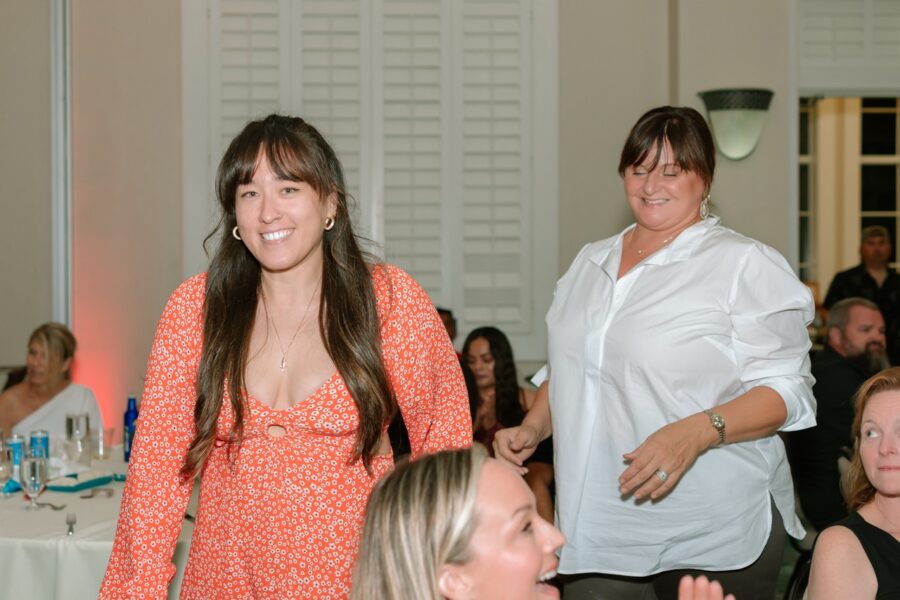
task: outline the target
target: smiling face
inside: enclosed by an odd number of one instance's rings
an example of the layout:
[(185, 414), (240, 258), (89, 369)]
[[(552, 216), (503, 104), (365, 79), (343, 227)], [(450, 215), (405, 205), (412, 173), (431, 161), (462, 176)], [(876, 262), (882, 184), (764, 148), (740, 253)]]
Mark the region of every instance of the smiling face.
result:
[[(476, 598), (553, 599), (559, 598), (559, 591), (551, 585), (541, 582), (555, 576), (558, 560), (554, 552), (566, 542), (563, 534), (537, 514), (534, 498), (523, 479), (509, 468), (495, 460), (487, 460), (479, 477), (476, 504), (477, 508), (476, 527), (469, 545), (470, 559), (463, 565), (444, 566), (453, 575), (443, 574), (441, 587), (444, 595), (452, 600)], [(450, 585), (445, 578), (453, 579)]]
[(465, 358), (474, 375), (479, 388), (491, 387), (495, 385), (495, 359), (491, 351), (490, 344), (486, 338), (480, 337), (474, 339), (469, 343)]
[(640, 164), (626, 167), (623, 176), (626, 196), (637, 223), (647, 229), (662, 232), (678, 230), (699, 219), (700, 204), (707, 191), (705, 183), (697, 173), (685, 170), (678, 166), (670, 144), (666, 141), (656, 161), (657, 149), (654, 145)]
[(900, 497), (900, 391), (885, 391), (874, 394), (867, 402), (863, 411), (860, 430), (859, 453), (866, 475), (880, 495), (896, 498)]
[(257, 260), (264, 271), (272, 273), (289, 271), (312, 261), (322, 262), (322, 244), (326, 217), (334, 217), (336, 210), (336, 199), (332, 196), (323, 201), (316, 190), (308, 183), (301, 181), (291, 181), (280, 178), (272, 169), (265, 155), (260, 153), (251, 181), (237, 186), (235, 205), (235, 216), (239, 232), (244, 244)]

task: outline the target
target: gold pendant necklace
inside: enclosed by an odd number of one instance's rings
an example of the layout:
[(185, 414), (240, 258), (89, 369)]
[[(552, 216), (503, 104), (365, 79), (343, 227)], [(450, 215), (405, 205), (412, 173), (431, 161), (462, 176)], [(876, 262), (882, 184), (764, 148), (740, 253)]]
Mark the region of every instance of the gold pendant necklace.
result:
[(312, 295), (311, 295), (302, 318), (289, 343), (286, 349), (283, 346), (276, 326), (273, 319), (271, 318), (267, 304), (266, 296), (264, 292), (261, 294), (267, 319), (267, 323), (271, 323), (273, 329), (282, 355), (280, 363), (280, 371), (284, 372), (287, 366), (286, 357), (292, 346), (299, 332), (302, 328), (308, 316), (312, 303), (318, 292), (321, 280)]

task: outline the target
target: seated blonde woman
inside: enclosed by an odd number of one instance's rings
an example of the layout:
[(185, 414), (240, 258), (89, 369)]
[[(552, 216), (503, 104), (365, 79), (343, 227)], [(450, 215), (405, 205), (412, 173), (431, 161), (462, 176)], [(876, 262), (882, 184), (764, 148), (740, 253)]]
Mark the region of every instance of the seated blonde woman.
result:
[[(564, 534), (538, 515), (534, 497), (523, 480), (512, 468), (489, 457), (482, 445), (466, 450), (440, 452), (400, 465), (377, 485), (369, 500), (360, 550), (350, 600), (464, 600), (483, 598), (515, 600), (559, 598), (559, 591), (549, 581), (556, 576), (557, 559), (556, 552), (565, 542)], [(723, 600), (723, 592), (719, 583), (686, 577), (681, 583), (679, 600)]]
[(94, 393), (85, 386), (72, 382), (70, 371), (77, 343), (74, 336), (65, 325), (50, 322), (40, 326), (30, 335), (27, 352), (25, 380), (0, 393), (0, 428), (7, 436), (11, 431), (27, 437), (32, 430), (46, 430), (52, 439), (65, 437), (65, 414), (83, 412), (88, 414), (92, 431), (100, 431), (103, 426), (101, 414)]
[(817, 540), (813, 555), (808, 593), (809, 600), (852, 599), (857, 600), (900, 598), (900, 368), (895, 367), (883, 371), (867, 380), (857, 392), (852, 433), (856, 449), (847, 474), (849, 516), (823, 531)]

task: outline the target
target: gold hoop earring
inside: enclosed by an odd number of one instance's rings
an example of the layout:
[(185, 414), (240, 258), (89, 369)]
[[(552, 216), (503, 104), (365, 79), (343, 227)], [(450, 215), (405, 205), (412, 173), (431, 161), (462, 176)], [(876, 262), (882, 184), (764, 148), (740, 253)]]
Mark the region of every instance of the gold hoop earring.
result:
[(328, 231), (332, 229), (334, 227), (335, 223), (336, 222), (334, 218), (329, 216), (325, 218), (324, 225), (324, 230)]
[(239, 231), (238, 226), (235, 226), (232, 231), (232, 234), (235, 239), (239, 241), (243, 241), (239, 234)]

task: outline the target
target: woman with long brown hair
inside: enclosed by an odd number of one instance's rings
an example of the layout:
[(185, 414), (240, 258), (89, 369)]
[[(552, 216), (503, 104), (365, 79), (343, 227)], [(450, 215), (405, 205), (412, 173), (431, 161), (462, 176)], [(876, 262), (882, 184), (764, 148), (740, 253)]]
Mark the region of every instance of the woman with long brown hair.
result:
[(846, 486), (847, 506), (851, 512), (848, 516), (822, 532), (817, 540), (813, 555), (808, 596), (811, 600), (845, 599), (883, 599), (900, 597), (900, 368), (895, 367), (883, 371), (867, 380), (856, 393), (855, 416), (852, 430), (855, 452), (847, 473)]
[(232, 142), (220, 163), (216, 188), (221, 210), (219, 245), (208, 272), (187, 280), (171, 297), (160, 322), (150, 358), (147, 379), (114, 548), (101, 592), (102, 597), (163, 596), (174, 571), (171, 558), (194, 479), (202, 478), (199, 508), (181, 597), (347, 597), (366, 499), (377, 479), (393, 466), (386, 428), (398, 406), (408, 430), (413, 455), (470, 444), (470, 421), (466, 390), (452, 346), (431, 302), (414, 280), (398, 268), (366, 261), (352, 230), (341, 166), (333, 151), (317, 130), (301, 119), (275, 115), (250, 123)]

